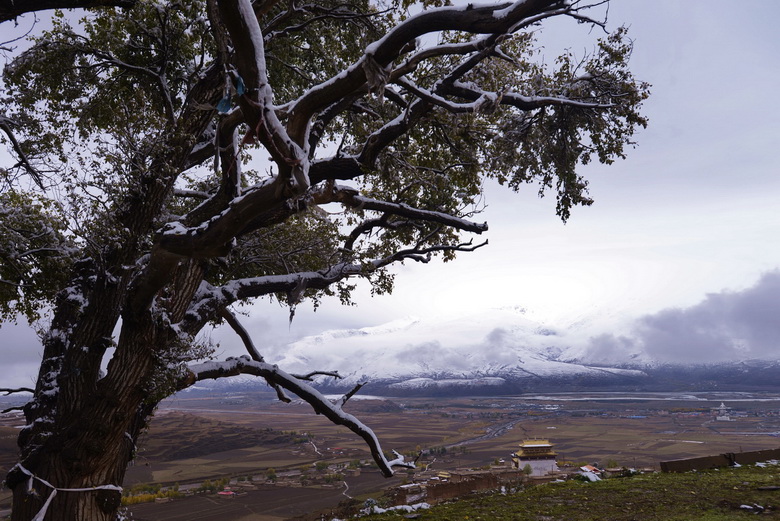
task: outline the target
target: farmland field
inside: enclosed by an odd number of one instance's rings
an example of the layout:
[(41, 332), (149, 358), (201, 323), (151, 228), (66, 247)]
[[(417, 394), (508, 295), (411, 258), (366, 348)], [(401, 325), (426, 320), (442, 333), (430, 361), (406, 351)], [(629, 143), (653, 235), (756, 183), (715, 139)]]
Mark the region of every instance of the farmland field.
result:
[[(780, 447), (780, 398), (763, 396), (753, 400), (743, 394), (729, 404), (733, 409), (733, 421), (715, 421), (713, 410), (723, 398), (703, 399), (628, 396), (619, 399), (609, 396), (576, 397), (564, 395), (540, 397), (411, 398), (350, 400), (345, 408), (375, 430), (384, 447), (413, 455), (431, 448), (418, 462), (433, 469), (477, 468), (506, 460), (524, 438), (545, 437), (553, 443), (561, 461), (658, 468), (660, 461)], [(383, 488), (397, 485), (410, 477), (406, 471), (387, 481), (369, 465), (335, 483), (321, 480), (335, 465), (369, 461), (370, 456), (362, 442), (344, 427), (334, 426), (302, 403), (284, 404), (272, 400), (268, 393), (246, 393), (242, 395), (206, 396), (177, 396), (165, 402), (157, 412), (148, 432), (139, 440), (137, 457), (126, 473), (125, 488), (142, 482), (195, 487), (206, 479), (239, 478), (250, 484), (241, 494), (229, 500), (212, 495), (196, 495), (161, 504), (152, 503), (130, 506), (135, 520), (175, 520), (179, 519), (276, 521), (330, 508), (350, 496), (360, 499), (381, 494)], [(0, 421), (0, 471), (7, 471), (15, 460), (13, 441), (21, 419), (8, 416)], [(270, 468), (280, 477), (275, 485), (265, 481)], [(0, 511), (8, 501), (9, 490), (0, 493)]]

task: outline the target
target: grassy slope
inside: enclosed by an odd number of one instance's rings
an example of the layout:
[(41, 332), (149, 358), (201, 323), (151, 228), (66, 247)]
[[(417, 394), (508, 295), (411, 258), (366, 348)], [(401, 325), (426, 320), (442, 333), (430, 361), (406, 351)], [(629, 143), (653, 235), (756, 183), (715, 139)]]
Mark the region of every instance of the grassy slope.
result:
[[(654, 474), (590, 483), (571, 481), (538, 486), (519, 493), (505, 495), (497, 494), (483, 495), (436, 506), (426, 511), (418, 510), (420, 520), (429, 521), (496, 520), (531, 521), (606, 521), (717, 521), (747, 518), (756, 519), (757, 510), (741, 509), (741, 505), (759, 505), (765, 508), (758, 519), (780, 519), (780, 490), (759, 490), (760, 487), (780, 486), (780, 466), (764, 468), (750, 467), (681, 474)], [(404, 513), (388, 513), (361, 518), (367, 520), (403, 519)]]

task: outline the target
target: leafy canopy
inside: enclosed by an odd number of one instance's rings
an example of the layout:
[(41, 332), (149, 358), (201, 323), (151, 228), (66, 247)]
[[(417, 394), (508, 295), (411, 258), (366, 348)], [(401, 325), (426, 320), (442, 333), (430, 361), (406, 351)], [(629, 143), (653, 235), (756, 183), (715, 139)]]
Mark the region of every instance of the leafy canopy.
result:
[[(557, 195), (557, 213), (565, 222), (575, 205), (591, 205), (586, 182), (576, 168), (595, 159), (607, 165), (624, 156), (636, 129), (648, 123), (639, 111), (649, 86), (635, 80), (627, 66), (632, 46), (623, 27), (599, 40), (593, 55), (577, 60), (570, 52), (545, 65), (532, 31), (476, 39), (466, 32), (446, 31), (411, 45), (386, 70), (405, 72), (383, 78), (376, 88), (350, 94), (318, 114), (312, 124), (312, 160), (336, 155), (365, 157), (363, 175), (354, 179), (363, 196), (466, 218), (478, 214), (485, 180), (491, 178), (515, 190), (530, 182)], [(76, 21), (57, 12), (51, 30), (36, 38), (33, 45), (4, 69), (6, 115), (17, 122), (23, 149), (48, 175), (46, 192), (29, 195), (7, 185), (0, 197), (3, 214), (0, 304), (5, 319), (22, 312), (32, 320), (43, 305), (50, 305), (68, 265), (81, 256), (99, 256), (106, 244), (127, 240), (121, 209), (170, 143), (193, 90), (220, 60), (223, 107), (234, 111), (240, 94), (239, 77), (228, 64), (232, 51), (207, 1), (173, 2), (145, 0), (130, 10), (97, 10)], [(309, 205), (309, 210), (241, 235), (228, 255), (212, 261), (207, 280), (215, 285), (237, 278), (324, 269), (339, 261), (367, 263), (413, 245), (420, 250), (433, 244), (455, 246), (463, 240), (457, 229), (354, 206), (325, 210)], [(285, 2), (266, 2), (256, 9), (264, 33), (265, 57), (276, 106), (282, 107), (361, 60), (368, 46), (409, 17), (410, 0), (390, 4), (326, 1), (291, 11)], [(220, 191), (226, 166), (211, 162), (212, 155), (192, 153), (192, 162), (178, 166), (176, 188), (209, 197)], [(243, 187), (267, 181), (276, 171), (263, 161), (268, 152), (251, 138), (240, 142)], [(154, 226), (162, 226), (199, 207), (203, 198), (169, 197)], [(464, 52), (433, 54), (423, 60), (418, 52), (425, 47), (465, 45), (474, 41), (479, 63), (460, 75), (453, 74), (464, 64)], [(406, 118), (411, 123), (375, 152), (369, 143), (391, 122)], [(379, 292), (391, 290), (393, 278), (381, 267), (367, 274)], [(213, 141), (218, 122), (231, 116), (219, 113), (209, 133), (189, 138), (202, 148)], [(148, 252), (154, 241), (155, 227), (147, 229), (140, 242)], [(335, 290), (346, 303), (352, 286), (340, 281)], [(307, 289), (310, 297), (333, 293), (334, 289)], [(236, 133), (251, 137), (252, 129), (240, 124)], [(454, 258), (456, 248), (437, 251), (447, 259)], [(438, 6), (443, 2), (426, 2), (415, 10)]]

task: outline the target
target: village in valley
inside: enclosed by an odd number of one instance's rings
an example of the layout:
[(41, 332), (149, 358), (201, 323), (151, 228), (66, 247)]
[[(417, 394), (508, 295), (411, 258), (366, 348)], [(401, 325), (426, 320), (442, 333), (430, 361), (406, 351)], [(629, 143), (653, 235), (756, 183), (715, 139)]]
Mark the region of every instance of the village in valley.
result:
[[(697, 396), (666, 394), (585, 393), (538, 396), (424, 398), (369, 398), (350, 401), (350, 408), (375, 430), (386, 451), (397, 450), (416, 462), (415, 469), (400, 469), (392, 479), (382, 478), (363, 445), (349, 431), (324, 421), (304, 404), (280, 404), (266, 393), (245, 393), (177, 396), (163, 403), (138, 449), (138, 455), (126, 474), (124, 502), (138, 521), (175, 519), (183, 511), (199, 513), (201, 519), (224, 519), (232, 510), (262, 512), (265, 520), (303, 518), (315, 512), (373, 501), (384, 507), (425, 502), (431, 504), (485, 490), (511, 490), (562, 479), (602, 480), (631, 474), (675, 470), (676, 462), (699, 458), (696, 464), (728, 465), (761, 450), (754, 460), (780, 459), (780, 396), (755, 394)], [(13, 412), (3, 416), (0, 425), (0, 466), (10, 469), (15, 457), (14, 437), (23, 419)], [(11, 497), (2, 492), (0, 511)]]

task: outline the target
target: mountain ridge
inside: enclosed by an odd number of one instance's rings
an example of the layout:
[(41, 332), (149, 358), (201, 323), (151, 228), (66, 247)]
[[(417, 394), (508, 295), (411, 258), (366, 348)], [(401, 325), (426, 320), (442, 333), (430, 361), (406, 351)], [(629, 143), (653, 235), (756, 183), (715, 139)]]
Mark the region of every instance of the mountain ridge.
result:
[[(655, 360), (628, 342), (629, 349), (606, 352), (594, 348), (594, 338), (599, 330), (598, 321), (581, 315), (560, 326), (536, 319), (521, 305), (456, 316), (425, 320), (410, 316), (363, 328), (327, 330), (317, 335), (308, 336), (280, 348), (268, 358), (289, 373), (306, 373), (312, 370), (339, 371), (340, 379), (321, 377), (317, 382), (318, 386), (330, 392), (343, 392), (360, 383), (369, 382), (370, 394), (493, 393), (501, 394), (556, 390), (603, 389), (683, 390), (747, 386), (777, 388), (780, 381), (780, 363), (772, 360), (748, 360), (711, 363), (672, 363)], [(600, 310), (592, 310), (592, 316), (601, 315)]]

